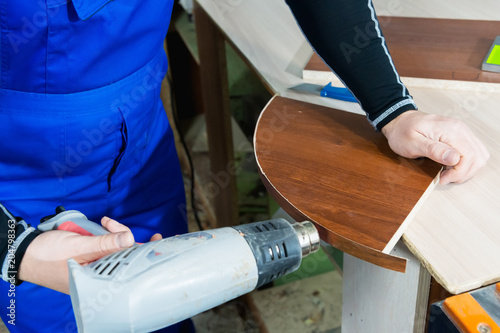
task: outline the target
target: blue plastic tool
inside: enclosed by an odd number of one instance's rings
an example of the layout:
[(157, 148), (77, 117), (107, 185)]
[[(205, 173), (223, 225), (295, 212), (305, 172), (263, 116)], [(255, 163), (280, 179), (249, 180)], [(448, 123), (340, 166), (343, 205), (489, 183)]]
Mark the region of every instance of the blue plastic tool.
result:
[(330, 83), (325, 86), (320, 85), (316, 84), (307, 83), (304, 83), (291, 87), (289, 89), (303, 93), (307, 93), (319, 95), (323, 97), (326, 97), (334, 99), (357, 103), (358, 101), (356, 99), (348, 89), (344, 87), (335, 87)]
[(326, 97), (341, 100), (352, 102), (357, 102), (357, 100), (356, 99), (348, 89), (344, 87), (335, 87), (330, 83), (329, 83), (321, 90), (320, 94), (322, 97)]

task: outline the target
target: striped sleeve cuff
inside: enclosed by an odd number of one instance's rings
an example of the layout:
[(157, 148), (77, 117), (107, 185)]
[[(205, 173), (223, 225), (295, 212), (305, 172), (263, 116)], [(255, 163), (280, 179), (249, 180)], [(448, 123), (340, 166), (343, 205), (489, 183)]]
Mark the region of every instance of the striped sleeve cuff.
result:
[(1, 231), (0, 252), (0, 271), (2, 279), (12, 284), (18, 285), (23, 282), (18, 279), (18, 271), (20, 264), (29, 245), (34, 238), (38, 236), (41, 232), (30, 226), (22, 219), (14, 217), (4, 206), (0, 204), (0, 217), (1, 223), (0, 227)]
[(372, 125), (379, 131), (387, 124), (401, 114), (406, 111), (412, 110), (416, 110), (418, 109), (412, 98), (409, 97), (400, 101), (388, 108), (380, 114), (374, 119), (370, 119), (370, 115), (368, 115), (368, 119)]

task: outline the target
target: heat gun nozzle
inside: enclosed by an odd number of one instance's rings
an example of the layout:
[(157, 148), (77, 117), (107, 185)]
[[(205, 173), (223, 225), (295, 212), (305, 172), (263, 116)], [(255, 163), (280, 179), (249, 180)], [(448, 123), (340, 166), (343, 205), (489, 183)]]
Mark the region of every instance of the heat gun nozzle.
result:
[(318, 250), (320, 245), (320, 239), (319, 234), (317, 230), (312, 223), (308, 221), (302, 222), (295, 222), (292, 226), (296, 234), (300, 244), (302, 251), (302, 258)]

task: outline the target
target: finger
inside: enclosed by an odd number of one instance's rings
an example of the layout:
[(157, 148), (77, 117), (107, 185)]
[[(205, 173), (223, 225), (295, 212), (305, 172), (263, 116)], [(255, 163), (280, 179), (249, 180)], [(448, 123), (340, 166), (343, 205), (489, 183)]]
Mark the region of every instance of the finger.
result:
[(456, 166), (442, 173), (441, 184), (446, 184), (451, 182), (462, 183), (472, 178), (474, 174), (476, 174), (478, 170), (485, 166), (490, 156), (489, 152), (481, 141), (475, 137), (472, 137), (471, 142), (471, 149), (464, 148), (467, 152)]
[(444, 172), (442, 174), (443, 177), (440, 182), (442, 184), (446, 184), (451, 182), (462, 183), (470, 179), (477, 173), (479, 169), (483, 168), (486, 164), (489, 158), (489, 153), (486, 153), (486, 156), (478, 156), (470, 158), (462, 158), (460, 163), (451, 169)]
[(154, 241), (161, 240), (163, 238), (161, 234), (157, 233), (153, 235), (150, 240), (151, 242)]
[(106, 216), (101, 219), (101, 224), (109, 231), (113, 233), (115, 232), (119, 232), (130, 231), (130, 229), (126, 226), (120, 223), (115, 220)]
[(452, 166), (457, 165), (460, 161), (461, 154), (457, 150), (445, 143), (425, 138), (422, 138), (422, 144), (418, 145), (420, 152), (420, 156), (427, 157), (437, 162), (446, 166)]
[(449, 169), (444, 169), (441, 173), (439, 183), (442, 185), (446, 185), (450, 183), (457, 182), (457, 181), (454, 170), (453, 168)]
[(80, 262), (91, 262), (118, 251), (133, 246), (135, 241), (133, 235), (130, 231), (122, 231), (124, 232), (110, 233), (105, 235), (90, 237), (83, 237), (79, 238), (79, 250), (81, 251), (82, 255), (74, 259)]
[(460, 162), (456, 166), (447, 168), (441, 173), (440, 184), (457, 183), (462, 183), (468, 180), (472, 177), (479, 167), (472, 159), (462, 158)]

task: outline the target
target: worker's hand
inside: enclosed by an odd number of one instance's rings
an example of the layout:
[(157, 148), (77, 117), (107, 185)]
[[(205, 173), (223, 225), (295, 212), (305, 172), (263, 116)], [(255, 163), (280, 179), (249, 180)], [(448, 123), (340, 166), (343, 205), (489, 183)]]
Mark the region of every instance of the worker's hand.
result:
[[(126, 226), (108, 217), (104, 217), (101, 219), (101, 223), (108, 231), (116, 233), (123, 232), (130, 232), (131, 234), (131, 230)], [(160, 233), (156, 233), (151, 237), (150, 242), (162, 239), (162, 235)]]
[[(72, 258), (81, 265), (86, 265), (107, 255), (132, 246), (134, 243), (134, 238), (129, 228), (105, 216), (101, 221), (102, 225), (111, 232), (109, 234), (98, 236), (84, 236), (68, 231), (56, 230), (45, 232), (34, 239), (28, 247), (21, 263), (18, 274), (19, 279), (40, 285), (65, 293), (69, 293), (69, 276), (67, 262), (68, 258)], [(152, 241), (161, 239), (161, 235), (155, 234), (151, 239)]]
[(485, 165), (490, 156), (485, 146), (472, 132), (469, 127), (459, 120), (416, 111), (406, 111), (381, 129), (386, 137), (392, 150), (401, 156), (409, 158), (427, 157), (445, 166), (440, 179), (440, 184), (447, 184), (452, 182), (461, 183), (471, 178), (479, 169)]

